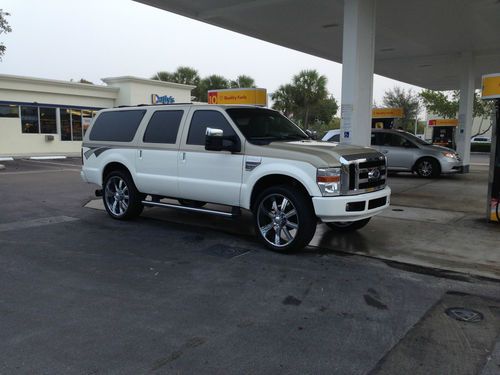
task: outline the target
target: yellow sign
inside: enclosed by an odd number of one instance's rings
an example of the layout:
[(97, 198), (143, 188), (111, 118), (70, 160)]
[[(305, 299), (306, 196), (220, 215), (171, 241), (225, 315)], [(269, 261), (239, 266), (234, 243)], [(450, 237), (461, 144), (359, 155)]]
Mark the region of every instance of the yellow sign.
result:
[(372, 118), (378, 119), (381, 118), (400, 118), (404, 117), (404, 113), (403, 108), (375, 108), (373, 109), (372, 110)]
[(267, 93), (266, 89), (258, 88), (250, 88), (246, 89), (234, 89), (212, 90), (208, 91), (208, 104), (241, 104), (263, 106), (267, 106)]
[(458, 124), (458, 119), (432, 119), (434, 120), (429, 120), (428, 123), (429, 126), (455, 126), (455, 128)]
[(482, 79), (482, 99), (493, 99), (500, 98), (500, 73), (496, 74), (483, 75)]

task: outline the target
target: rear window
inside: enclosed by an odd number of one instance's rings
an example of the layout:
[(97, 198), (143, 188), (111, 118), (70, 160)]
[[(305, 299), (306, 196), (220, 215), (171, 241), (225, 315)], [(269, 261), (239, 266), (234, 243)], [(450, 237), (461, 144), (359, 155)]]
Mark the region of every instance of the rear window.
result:
[(131, 142), (135, 135), (138, 127), (146, 111), (144, 110), (130, 110), (126, 111), (114, 111), (101, 113), (97, 118), (92, 128), (89, 139), (93, 141)]
[(154, 113), (149, 122), (144, 136), (143, 141), (147, 143), (154, 143), (175, 144), (181, 120), (183, 115), (183, 111), (158, 111)]

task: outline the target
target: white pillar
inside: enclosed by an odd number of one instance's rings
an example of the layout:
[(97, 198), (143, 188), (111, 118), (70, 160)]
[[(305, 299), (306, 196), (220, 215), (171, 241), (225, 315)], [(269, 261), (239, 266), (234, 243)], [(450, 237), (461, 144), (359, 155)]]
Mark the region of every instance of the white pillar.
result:
[(472, 54), (468, 53), (462, 55), (461, 63), (462, 65), (462, 69), (460, 87), (458, 126), (456, 136), (457, 151), (462, 159), (463, 170), (466, 174), (469, 170), (471, 138), (473, 119), (473, 107), (475, 88), (473, 62)]
[(342, 69), (341, 124), (341, 142), (351, 144), (365, 146), (370, 145), (373, 95), (373, 83), (375, 36), (375, 20), (376, 0), (344, 0), (344, 7), (343, 44)]

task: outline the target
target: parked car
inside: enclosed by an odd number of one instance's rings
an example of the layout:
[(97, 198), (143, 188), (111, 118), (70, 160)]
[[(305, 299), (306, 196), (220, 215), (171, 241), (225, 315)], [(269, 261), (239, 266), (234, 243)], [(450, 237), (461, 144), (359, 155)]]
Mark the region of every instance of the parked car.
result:
[[(384, 155), (370, 148), (313, 141), (306, 133), (277, 111), (248, 106), (192, 105), (164, 105), (117, 108), (99, 111), (85, 135), (82, 146), (83, 164), (81, 174), (83, 180), (98, 185), (97, 195), (102, 196), (105, 209), (112, 218), (121, 220), (130, 219), (140, 215), (145, 206), (181, 209), (228, 217), (236, 216), (245, 208), (253, 213), (256, 232), (263, 244), (276, 251), (294, 251), (306, 246), (314, 235), (318, 220), (325, 222), (331, 229), (339, 231), (356, 230), (366, 225), (371, 218), (389, 206), (390, 189), (386, 184), (386, 163)], [(227, 206), (227, 210), (205, 209), (206, 202)], [(166, 203), (164, 198), (177, 199), (179, 204)]]
[(471, 143), (481, 143), (479, 144), (491, 143), (491, 139), (490, 137), (482, 136), (476, 136), (471, 139)]
[[(416, 172), (419, 176), (427, 178), (436, 177), (442, 174), (459, 172), (462, 169), (460, 156), (452, 149), (434, 145), (417, 137), (410, 133), (401, 130), (389, 129), (372, 129), (371, 140), (371, 146), (382, 153), (387, 157), (387, 166), (389, 171), (405, 171)], [(322, 139), (334, 142), (338, 142), (340, 135), (340, 130), (336, 129), (328, 132)]]

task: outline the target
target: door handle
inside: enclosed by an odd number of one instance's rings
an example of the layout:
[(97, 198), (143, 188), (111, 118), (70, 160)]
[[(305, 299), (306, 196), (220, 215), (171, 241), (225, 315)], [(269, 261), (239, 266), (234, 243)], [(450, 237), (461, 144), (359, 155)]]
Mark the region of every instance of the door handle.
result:
[(180, 158), (182, 162), (183, 160), (183, 163), (186, 159), (186, 152), (181, 152)]
[(139, 158), (142, 158), (142, 150), (139, 150)]

